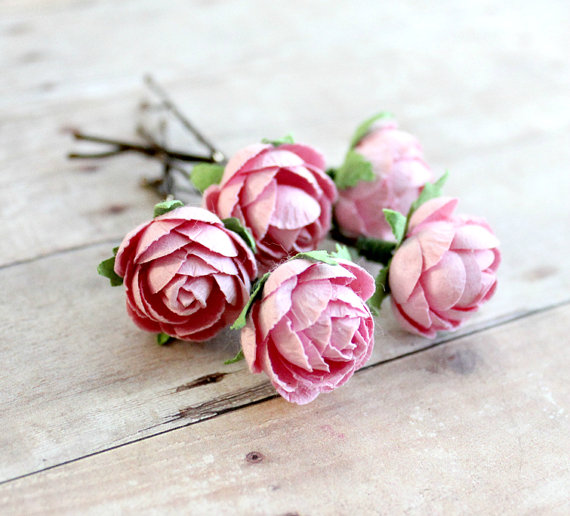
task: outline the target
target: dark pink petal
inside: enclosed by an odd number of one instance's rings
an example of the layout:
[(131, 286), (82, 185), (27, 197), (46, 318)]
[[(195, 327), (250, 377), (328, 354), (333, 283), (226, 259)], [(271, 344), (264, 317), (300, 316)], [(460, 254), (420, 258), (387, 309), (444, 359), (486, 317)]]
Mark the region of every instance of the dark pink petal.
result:
[[(174, 228), (178, 227), (182, 223), (179, 221), (152, 221), (140, 236), (134, 261), (141, 263), (140, 259), (151, 246), (157, 249), (158, 253), (156, 257), (163, 256), (169, 252), (183, 246), (185, 243), (182, 239), (174, 237), (170, 238), (170, 234)], [(164, 250), (163, 254), (159, 253)], [(149, 260), (156, 256), (152, 256)], [(166, 250), (171, 248), (171, 251)]]
[(402, 310), (402, 306), (400, 305), (391, 296), (391, 304), (393, 313), (398, 322), (403, 329), (411, 333), (416, 334), (431, 339), (435, 338), (437, 333), (432, 327), (423, 327), (413, 320)]
[(296, 229), (301, 228), (310, 224), (317, 220), (321, 212), (320, 206), (316, 199), (299, 189), (291, 186), (283, 185), (277, 187), (277, 194), (275, 208), (270, 219), (269, 223), (274, 226), (281, 229)]
[(274, 168), (261, 171), (254, 174), (249, 174), (245, 179), (244, 185), (241, 191), (241, 206), (245, 207), (258, 199), (258, 198), (271, 182), (273, 182), (275, 176), (279, 170), (279, 168)]
[(146, 269), (147, 273), (147, 280), (151, 293), (155, 294), (164, 288), (174, 277), (178, 272), (184, 262), (185, 255), (185, 251), (178, 251), (153, 261), (152, 266)]
[(401, 303), (401, 309), (410, 319), (414, 321), (420, 326), (427, 328), (431, 326), (432, 322), (430, 316), (430, 308), (425, 296), (424, 292), (421, 286), (417, 285), (412, 294), (405, 303)]
[(291, 328), (291, 322), (282, 318), (271, 331), (271, 337), (277, 349), (283, 358), (289, 362), (302, 368), (308, 371), (313, 370), (309, 362), (301, 340), (296, 333)]
[[(220, 272), (218, 268), (213, 267), (211, 263), (207, 263), (205, 260), (195, 255), (190, 255), (185, 257), (178, 271), (179, 274), (194, 277), (204, 276)], [(232, 261), (226, 258), (225, 262), (228, 268), (236, 273), (237, 273), (237, 269)]]
[(273, 168), (277, 167), (280, 168), (295, 167), (293, 166), (303, 165), (303, 160), (295, 154), (289, 151), (278, 148), (274, 149), (271, 149), (259, 154), (254, 158), (248, 161), (241, 169), (241, 173), (250, 173), (262, 169)]

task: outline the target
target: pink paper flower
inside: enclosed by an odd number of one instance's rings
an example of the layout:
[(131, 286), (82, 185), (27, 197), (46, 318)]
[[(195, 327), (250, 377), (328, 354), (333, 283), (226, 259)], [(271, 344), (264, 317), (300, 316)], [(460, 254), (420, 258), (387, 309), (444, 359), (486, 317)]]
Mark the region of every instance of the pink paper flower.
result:
[(248, 300), (251, 283), (257, 272), (254, 256), (243, 240), (235, 233), (226, 229), (217, 216), (201, 208), (191, 207), (180, 207), (141, 225), (125, 237), (118, 251), (115, 262), (115, 272), (125, 280), (127, 311), (135, 323), (142, 329), (152, 332), (162, 332), (182, 340), (201, 341), (209, 339), (235, 320)]
[(298, 144), (283, 144), (276, 147), (269, 144), (255, 144), (245, 148), (232, 157), (226, 167), (220, 185), (212, 185), (204, 193), (203, 205), (222, 218), (235, 217), (251, 230), (258, 249), (256, 256), (261, 272), (265, 272), (294, 254), (315, 249), (331, 227), (331, 206), (337, 194), (335, 185), (324, 172), (325, 163), (322, 155), (309, 146)]
[(412, 216), (407, 237), (392, 259), (389, 275), (393, 312), (405, 330), (430, 338), (435, 337), (437, 331), (456, 329), (479, 308), (481, 304), (490, 299), (496, 288), (496, 271), (500, 262), (499, 242), (484, 219), (467, 216), (458, 216), (453, 213), (459, 200), (451, 198), (441, 197), (429, 201), (419, 207)]
[(348, 381), (355, 371), (367, 362), (372, 352), (374, 340), (374, 323), (368, 307), (365, 302), (374, 292), (374, 280), (367, 272), (350, 261), (338, 260), (339, 265), (333, 265), (301, 259), (292, 259), (276, 268), (271, 274), (264, 286), (261, 299), (254, 303), (241, 336), (242, 349), (250, 369), (254, 373), (265, 372), (276, 389), (288, 401), (303, 404), (310, 402), (322, 392), (329, 392)]
[(433, 173), (424, 160), (419, 141), (411, 134), (397, 129), (397, 123), (392, 119), (387, 119), (375, 124), (370, 132), (364, 136), (354, 149), (372, 164), (373, 172), (376, 178), (374, 181), (361, 181), (356, 186), (339, 190), (339, 198), (335, 206), (335, 217), (341, 231), (348, 236), (356, 237), (361, 235), (386, 240), (393, 240), (391, 229), (386, 221), (382, 209), (387, 208), (406, 214), (412, 203), (418, 196), (425, 183), (433, 180)]

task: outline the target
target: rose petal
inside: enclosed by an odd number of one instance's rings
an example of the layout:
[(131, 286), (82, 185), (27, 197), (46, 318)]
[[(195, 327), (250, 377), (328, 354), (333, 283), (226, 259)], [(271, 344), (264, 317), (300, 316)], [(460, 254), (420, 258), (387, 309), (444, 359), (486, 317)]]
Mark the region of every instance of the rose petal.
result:
[[(444, 254), (438, 264), (423, 274), (421, 280), (424, 292), (430, 307), (436, 310), (446, 310), (457, 304), (464, 292), (467, 278), (464, 263), (457, 253), (449, 252)], [(409, 315), (411, 315), (406, 302), (403, 308)], [(430, 324), (421, 322), (422, 325), (427, 326)], [(415, 320), (419, 320), (415, 317), (411, 316)]]
[(267, 296), (264, 291), (263, 300), (259, 310), (258, 323), (261, 338), (265, 339), (269, 333), (274, 327), (289, 311), (291, 307), (291, 294), (296, 285), (297, 281), (296, 277), (292, 277), (281, 284), (279, 288), (274, 291), (271, 295)]
[(399, 303), (405, 303), (414, 290), (422, 272), (423, 261), (421, 248), (419, 242), (416, 237), (410, 237), (404, 241), (402, 245), (394, 255), (390, 266), (389, 281), (392, 297)]
[(277, 200), (277, 184), (272, 181), (258, 197), (256, 201), (244, 208), (247, 224), (251, 229), (255, 238), (260, 239), (264, 237), (273, 214)]
[(498, 239), (488, 230), (481, 226), (477, 225), (467, 224), (459, 227), (456, 231), (455, 237), (451, 245), (451, 249), (490, 249), (498, 247), (499, 243)]
[(277, 195), (275, 207), (269, 223), (274, 226), (281, 229), (296, 229), (304, 227), (318, 219), (321, 211), (320, 206), (317, 200), (302, 190), (288, 185), (280, 185), (277, 189)]
[(451, 224), (443, 222), (438, 222), (422, 225), (420, 230), (415, 234), (421, 247), (423, 259), (423, 271), (428, 270), (437, 264), (443, 256), (450, 248), (451, 243), (454, 239), (455, 231)]
[(447, 197), (437, 197), (426, 202), (419, 207), (413, 214), (410, 220), (409, 229), (409, 233), (413, 232), (416, 227), (423, 223), (442, 221), (448, 221), (451, 217), (459, 201), (455, 198)]
[(176, 228), (175, 233), (179, 233), (183, 235), (193, 242), (197, 242), (209, 250), (227, 257), (234, 257), (239, 254), (232, 238), (227, 234), (227, 230), (206, 224), (185, 224)]

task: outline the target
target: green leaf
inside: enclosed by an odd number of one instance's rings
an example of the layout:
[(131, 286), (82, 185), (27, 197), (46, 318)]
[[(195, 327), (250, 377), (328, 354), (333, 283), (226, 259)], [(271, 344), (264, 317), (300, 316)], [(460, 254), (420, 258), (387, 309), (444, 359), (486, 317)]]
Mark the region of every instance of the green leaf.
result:
[(247, 316), (254, 302), (261, 294), (265, 283), (270, 274), (269, 272), (264, 274), (261, 278), (259, 278), (253, 286), (251, 294), (249, 299), (242, 311), (234, 323), (232, 324), (231, 329), (239, 330), (245, 326), (247, 321)]
[(240, 349), (236, 355), (231, 359), (224, 361), (224, 365), (227, 365), (235, 363), (240, 361), (244, 359), (245, 358), (242, 350)]
[(336, 251), (332, 252), (331, 255), (334, 258), (344, 259), (349, 261), (353, 261), (352, 256), (349, 249), (346, 245), (342, 245), (338, 243), (336, 243)]
[(355, 245), (360, 255), (372, 261), (383, 264), (388, 263), (392, 256), (397, 244), (393, 242), (361, 236), (356, 241)]
[(338, 262), (325, 250), (316, 250), (308, 252), (299, 253), (291, 259), (304, 259), (321, 262), (331, 265), (338, 265)]
[(434, 183), (426, 183), (423, 188), (418, 198), (414, 202), (411, 207), (408, 216), (408, 218), (423, 204), (429, 200), (436, 198), (441, 196), (443, 187), (449, 176), (449, 172), (447, 171)]
[(371, 298), (366, 302), (374, 315), (378, 315), (381, 305), (385, 297), (387, 297), (390, 293), (388, 281), (389, 265), (391, 264), (388, 264), (380, 270), (378, 274), (375, 279), (375, 292)]
[(246, 243), (252, 250), (255, 254), (257, 252), (255, 240), (251, 232), (248, 228), (244, 227), (238, 219), (234, 217), (226, 218), (221, 220), (227, 229), (232, 231), (238, 234)]
[(184, 206), (184, 202), (177, 200), (166, 200), (155, 205), (154, 210), (154, 216), (155, 218), (168, 212), (180, 207)]
[(269, 144), (270, 144), (276, 147), (283, 144), (295, 144), (294, 139), (292, 135), (288, 134), (283, 137), (278, 139), (273, 140), (265, 138), (262, 139), (262, 143)]
[(349, 150), (344, 161), (343, 165), (336, 170), (334, 181), (336, 185), (339, 189), (344, 189), (355, 186), (361, 181), (373, 181), (375, 177), (371, 163), (364, 158), (361, 154), (354, 150)]
[(352, 137), (350, 144), (350, 149), (353, 149), (362, 139), (369, 131), (372, 125), (377, 121), (383, 119), (389, 118), (393, 118), (393, 114), (386, 112), (381, 112), (371, 117), (360, 124), (357, 128)]
[(156, 340), (158, 345), (162, 346), (167, 344), (171, 341), (175, 339), (174, 338), (166, 334), (161, 332), (156, 335)]
[(123, 280), (120, 276), (116, 274), (114, 270), (115, 260), (116, 255), (118, 251), (119, 247), (115, 247), (113, 250), (113, 257), (110, 258), (103, 261), (98, 265), (97, 270), (98, 274), (105, 277), (109, 279), (111, 286), (119, 286), (123, 284)]
[(389, 224), (392, 230), (392, 232), (396, 240), (397, 244), (401, 243), (405, 236), (406, 224), (407, 219), (404, 215), (396, 211), (388, 209), (383, 209), (386, 220)]
[(190, 178), (193, 184), (202, 194), (207, 188), (213, 184), (219, 184), (222, 178), (225, 166), (217, 164), (203, 163), (194, 166), (191, 171)]

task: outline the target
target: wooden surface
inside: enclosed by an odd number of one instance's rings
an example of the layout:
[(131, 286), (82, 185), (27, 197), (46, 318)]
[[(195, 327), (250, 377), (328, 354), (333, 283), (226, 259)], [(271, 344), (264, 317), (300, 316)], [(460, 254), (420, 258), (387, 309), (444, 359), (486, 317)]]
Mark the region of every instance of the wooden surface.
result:
[[(4, 0), (0, 5), (0, 289), (0, 360), (0, 514), (109, 513), (374, 514), (566, 514), (570, 512), (570, 372), (570, 271), (568, 267), (570, 214), (570, 65), (568, 61), (570, 11), (567, 2), (440, 2), (429, 8), (414, 2), (350, 2), (174, 1), (166, 3), (147, 1)], [(153, 72), (195, 121), (228, 154), (262, 137), (289, 133), (324, 150), (332, 165), (340, 161), (355, 124), (382, 108), (396, 113), (402, 127), (418, 135), (435, 172), (452, 171), (447, 193), (461, 196), (461, 210), (485, 215), (501, 239), (503, 259), (497, 296), (459, 332), (429, 342), (400, 332), (387, 309), (379, 316), (375, 352), (367, 367), (342, 388), (300, 408), (277, 398), (263, 375), (250, 375), (244, 364), (222, 365), (237, 350), (237, 336), (229, 331), (208, 344), (177, 343), (164, 349), (132, 325), (123, 309), (123, 291), (109, 288), (93, 269), (130, 228), (149, 217), (156, 197), (139, 185), (142, 178), (158, 176), (158, 165), (132, 155), (99, 162), (69, 162), (64, 155), (73, 147), (68, 128), (132, 138), (144, 72)], [(172, 144), (189, 147), (181, 132), (170, 135)]]

